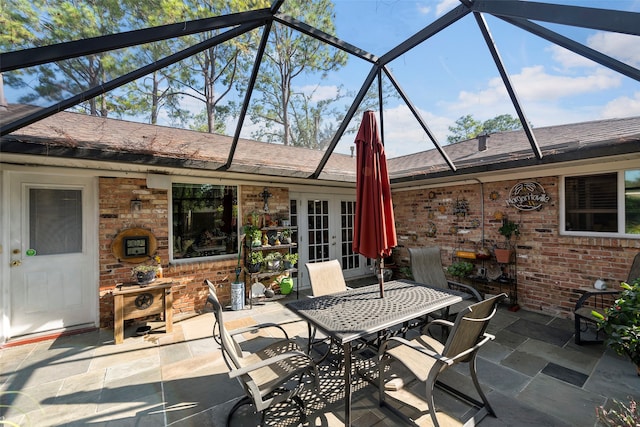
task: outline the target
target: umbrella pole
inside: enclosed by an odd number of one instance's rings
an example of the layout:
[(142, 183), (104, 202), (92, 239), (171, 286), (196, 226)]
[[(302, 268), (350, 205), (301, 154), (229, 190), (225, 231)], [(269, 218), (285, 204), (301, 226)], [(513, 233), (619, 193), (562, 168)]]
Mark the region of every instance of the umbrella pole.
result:
[(378, 273), (377, 273), (379, 281), (380, 294), (380, 298), (384, 298), (384, 277), (383, 273), (384, 263), (384, 259), (380, 257), (379, 256), (377, 261), (378, 269)]

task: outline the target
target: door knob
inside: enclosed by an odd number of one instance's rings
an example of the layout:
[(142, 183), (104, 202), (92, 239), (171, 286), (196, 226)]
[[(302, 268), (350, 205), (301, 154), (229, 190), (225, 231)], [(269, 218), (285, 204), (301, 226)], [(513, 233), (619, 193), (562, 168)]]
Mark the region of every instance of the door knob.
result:
[(21, 265), (21, 261), (19, 260), (13, 260), (12, 262), (11, 260), (10, 266), (12, 267), (16, 267)]

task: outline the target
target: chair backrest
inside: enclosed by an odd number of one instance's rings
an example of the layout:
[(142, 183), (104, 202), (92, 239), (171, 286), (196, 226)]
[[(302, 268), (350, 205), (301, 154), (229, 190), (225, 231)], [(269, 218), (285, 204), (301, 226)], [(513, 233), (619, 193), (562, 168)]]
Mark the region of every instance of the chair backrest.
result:
[(319, 296), (331, 294), (348, 290), (345, 282), (340, 262), (336, 260), (313, 263), (309, 263), (305, 264), (307, 270), (309, 275), (309, 279), (311, 284), (313, 296)]
[[(503, 293), (471, 305), (460, 312), (459, 312), (441, 354), (446, 357), (453, 357), (463, 352), (472, 348), (479, 342), (485, 331), (491, 319), (497, 311), (497, 306), (500, 301), (508, 296)], [(458, 362), (467, 362), (473, 355), (471, 351), (468, 356), (458, 359)]]
[(637, 279), (640, 278), (640, 251), (634, 258), (634, 260), (630, 269), (627, 281), (630, 284)]
[(448, 284), (442, 264), (440, 247), (430, 247), (408, 248), (410, 256), (410, 264), (413, 277), (413, 280), (419, 283), (442, 288), (448, 288)]
[[(208, 280), (205, 281), (209, 288), (209, 294), (208, 301), (212, 304), (220, 339), (221, 350), (223, 354), (223, 357), (229, 369), (237, 369), (241, 367), (240, 359), (242, 358), (242, 351), (239, 345), (228, 332), (225, 328), (222, 313), (222, 306), (217, 297), (215, 286)], [(215, 334), (215, 325), (214, 327), (214, 336)]]

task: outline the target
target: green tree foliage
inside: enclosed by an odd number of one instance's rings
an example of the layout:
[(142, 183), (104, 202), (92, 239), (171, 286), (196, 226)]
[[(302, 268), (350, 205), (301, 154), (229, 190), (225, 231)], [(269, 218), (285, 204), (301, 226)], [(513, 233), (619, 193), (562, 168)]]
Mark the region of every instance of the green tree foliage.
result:
[(39, 15), (38, 10), (41, 6), (42, 1), (16, 0), (0, 0), (0, 50), (4, 52), (16, 50), (27, 47), (33, 47), (36, 36), (33, 31), (39, 21)]
[[(171, 123), (178, 126), (184, 127), (191, 113), (180, 106), (181, 97), (177, 93), (179, 89), (178, 78), (181, 71), (180, 64), (173, 64), (126, 85), (120, 98), (121, 113), (146, 118), (149, 123), (157, 124), (162, 110)], [(129, 0), (123, 3), (123, 7), (127, 7), (129, 11), (125, 16), (127, 28), (142, 28), (162, 25), (185, 20), (181, 10), (170, 2), (163, 2)], [(127, 50), (126, 59), (131, 68), (139, 68), (155, 62), (179, 50), (180, 47), (175, 39), (170, 39), (147, 44)]]
[(481, 123), (470, 115), (466, 115), (461, 117), (455, 121), (455, 125), (448, 128), (451, 133), (447, 138), (447, 143), (453, 143), (474, 138), (483, 133), (491, 133), (521, 129), (522, 127), (519, 119), (513, 117), (507, 114), (503, 114), (487, 120)]
[[(159, 83), (149, 78), (140, 92), (141, 98), (152, 99), (151, 107), (157, 108), (160, 102), (167, 108), (169, 117), (174, 122), (187, 125), (193, 129), (208, 132), (223, 132), (225, 128), (225, 120), (232, 111), (232, 104), (223, 104), (235, 85), (245, 80), (253, 60), (258, 32), (254, 32), (237, 37), (225, 43), (211, 47), (179, 63), (158, 71)], [(148, 11), (150, 15), (157, 18), (150, 24), (157, 25), (169, 22), (178, 22), (228, 14), (252, 9), (268, 7), (270, 3), (266, 0), (198, 0), (194, 1), (160, 0), (160, 10), (156, 13)], [(161, 49), (162, 57), (209, 39), (229, 30), (229, 28), (222, 28), (169, 40), (165, 45), (170, 49)], [(199, 112), (191, 113), (180, 107), (180, 103), (187, 103), (192, 100), (203, 106)], [(149, 14), (142, 14), (142, 19)], [(145, 112), (144, 107), (138, 112)], [(157, 56), (152, 54), (151, 59)]]
[[(34, 3), (31, 10), (27, 11), (22, 0), (7, 0), (7, 8), (22, 8), (23, 13), (11, 16), (17, 21), (12, 21), (12, 28), (18, 21), (23, 23), (23, 40), (38, 46), (98, 36), (118, 32), (121, 28), (124, 11), (117, 0), (104, 0), (97, 2), (87, 2), (76, 0), (52, 0), (42, 4)], [(22, 75), (17, 74), (6, 80), (8, 85), (21, 87), (29, 84), (33, 90), (19, 101), (28, 103), (41, 99), (52, 102), (56, 102), (97, 86), (124, 73), (125, 62), (121, 61), (121, 52), (98, 53), (85, 57), (66, 60), (22, 70)], [(117, 98), (105, 95), (88, 100), (77, 108), (93, 115), (107, 116), (108, 112), (117, 110)], [(39, 15), (40, 19), (36, 21), (24, 17), (31, 17), (34, 13)]]
[[(337, 70), (346, 63), (348, 57), (345, 53), (285, 26), (275, 23), (272, 29), (256, 86), (256, 99), (250, 110), (250, 117), (253, 122), (261, 124), (260, 129), (253, 133), (254, 138), (291, 145), (314, 147), (322, 145), (330, 128), (322, 126), (322, 120), (330, 110), (332, 103), (341, 98), (342, 94), (338, 93), (332, 98), (315, 101), (310, 93), (295, 92), (293, 83), (296, 77), (306, 74), (320, 74)], [(335, 35), (333, 3), (328, 0), (315, 0), (310, 2), (302, 0), (290, 0), (285, 3), (281, 12)]]

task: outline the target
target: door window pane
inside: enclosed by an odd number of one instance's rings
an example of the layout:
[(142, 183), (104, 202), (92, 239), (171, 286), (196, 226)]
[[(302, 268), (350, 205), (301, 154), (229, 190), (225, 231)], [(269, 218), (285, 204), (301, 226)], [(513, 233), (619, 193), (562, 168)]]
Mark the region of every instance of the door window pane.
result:
[(50, 189), (41, 189), (31, 188), (29, 192), (29, 249), (36, 250), (36, 256), (57, 254), (78, 253), (82, 252), (82, 190)]

